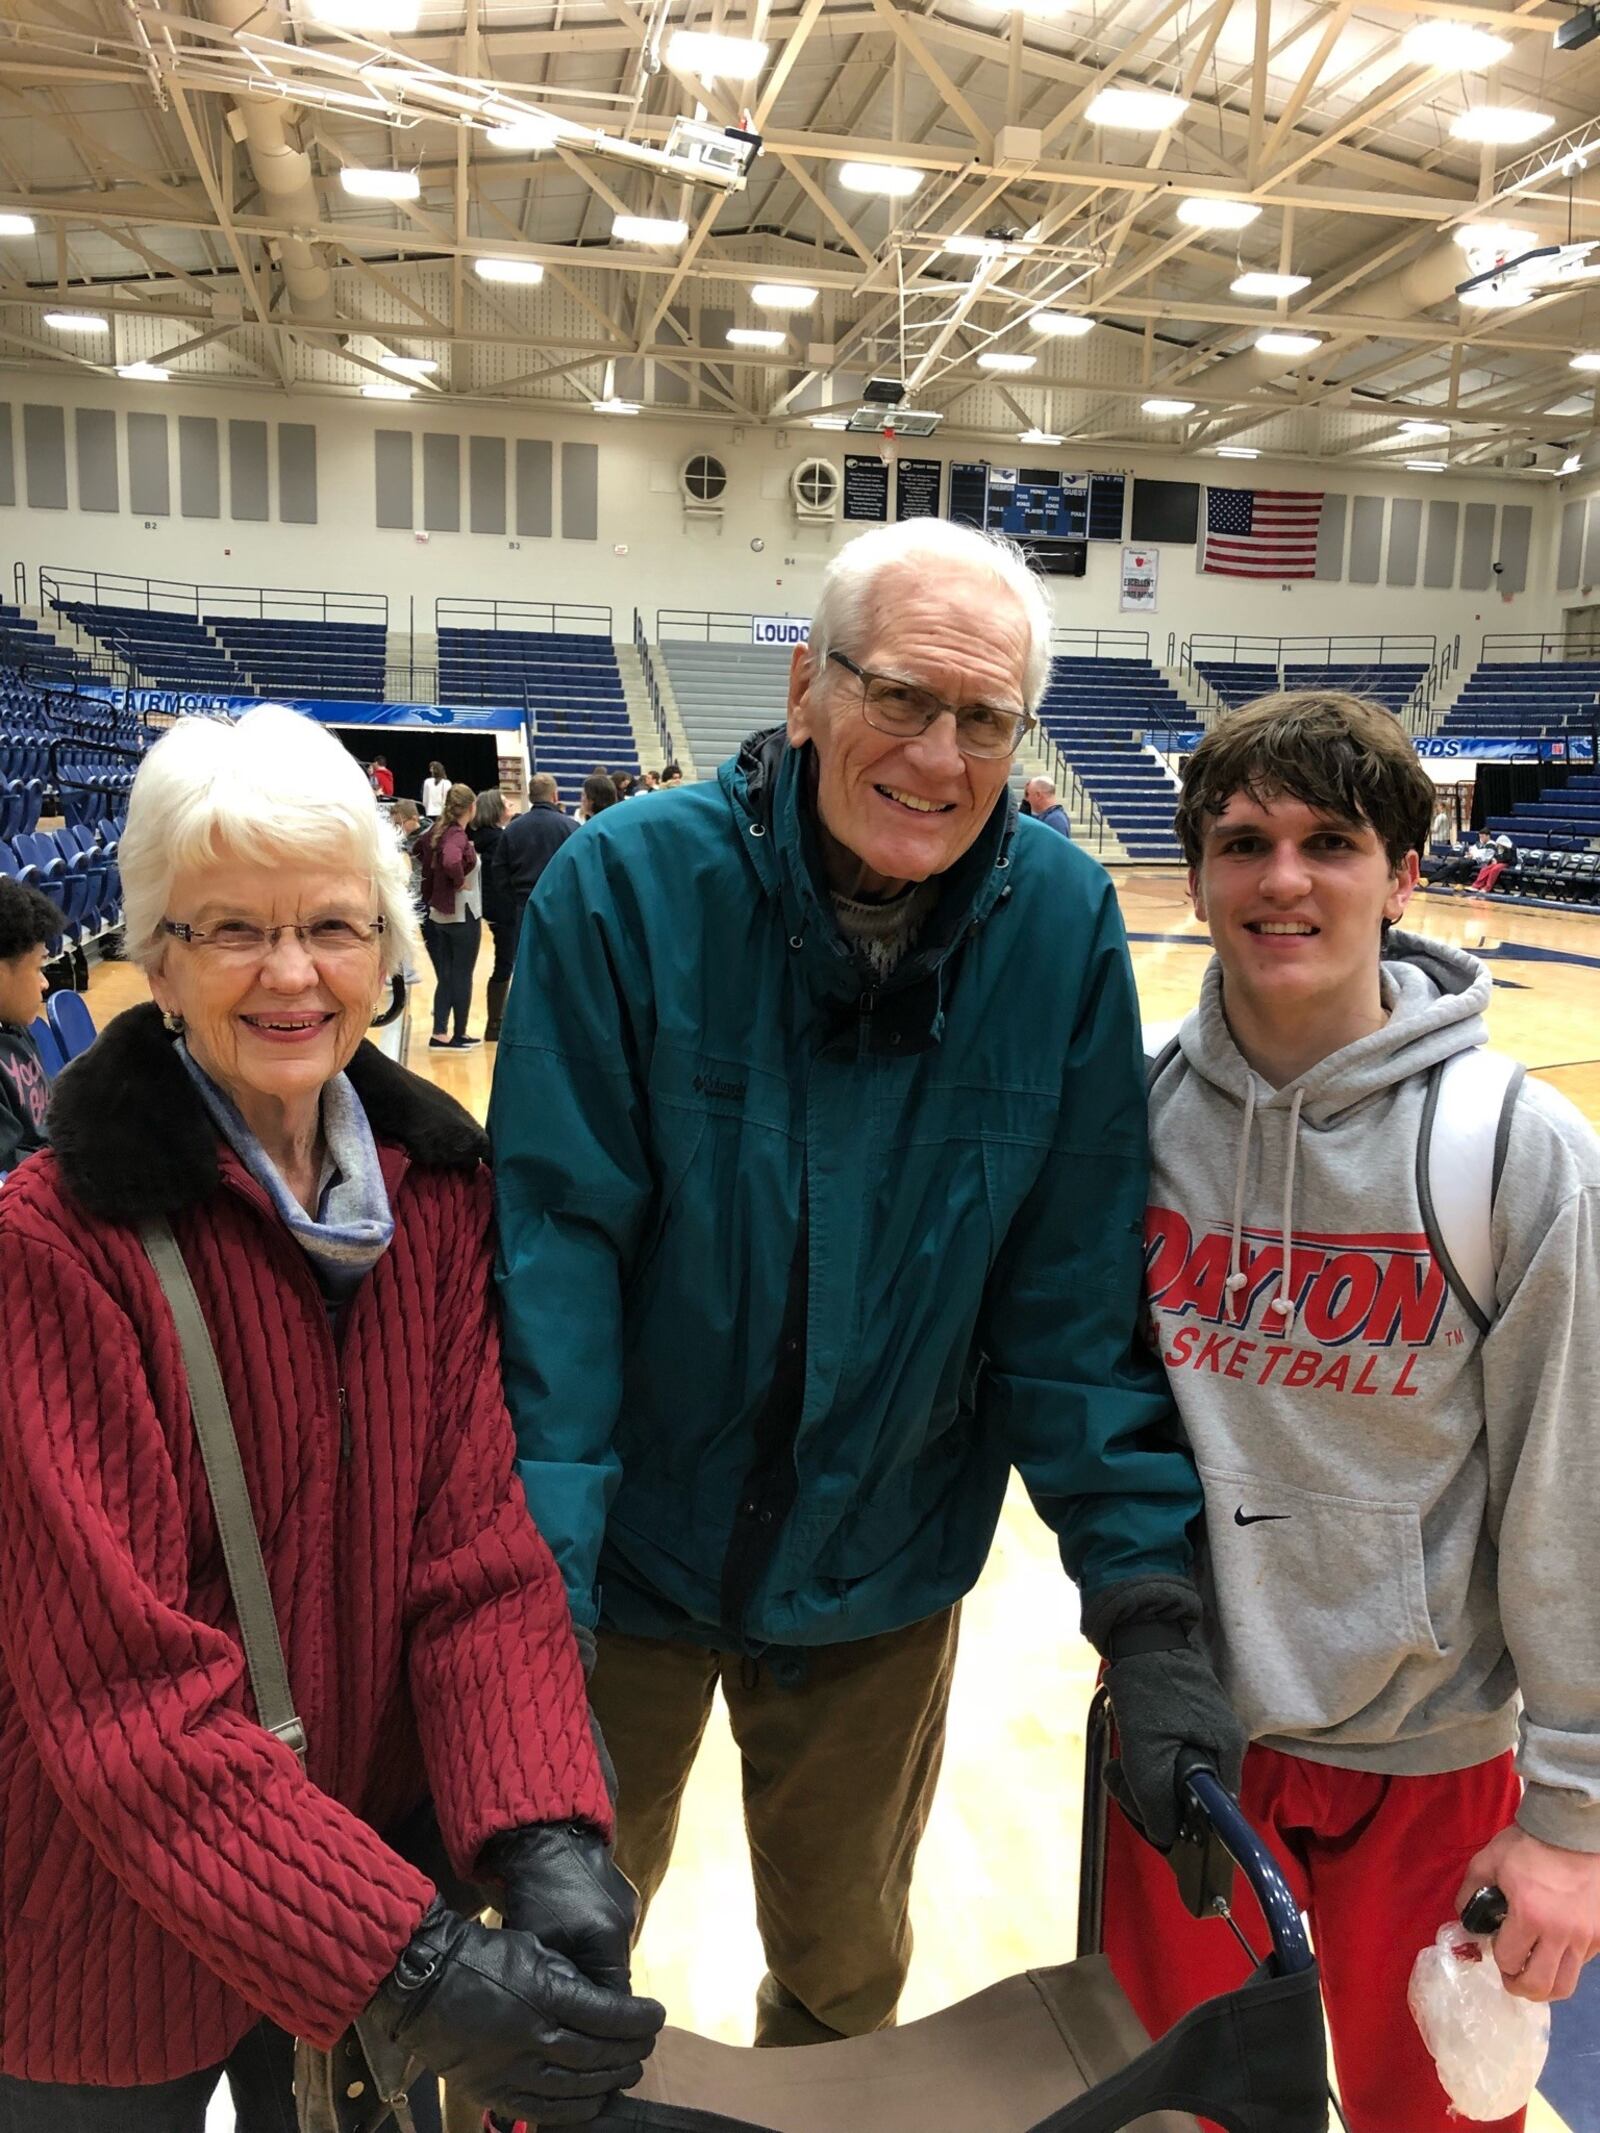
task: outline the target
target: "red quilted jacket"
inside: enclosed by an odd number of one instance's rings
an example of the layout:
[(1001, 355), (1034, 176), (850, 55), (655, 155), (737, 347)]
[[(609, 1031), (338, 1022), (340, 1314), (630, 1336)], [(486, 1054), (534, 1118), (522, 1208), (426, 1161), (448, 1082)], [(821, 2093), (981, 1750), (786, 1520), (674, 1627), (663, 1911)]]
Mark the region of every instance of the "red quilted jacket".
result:
[[(563, 1588), (516, 1477), (490, 1290), (490, 1187), (481, 1132), (455, 1103), (364, 1045), (349, 1071), (374, 1128), (397, 1227), (392, 1244), (344, 1312), (336, 1346), (316, 1280), (260, 1188), (216, 1134), (152, 1007), (120, 1016), (57, 1085), (50, 1119), (56, 1148), (21, 1165), (0, 1195), (0, 1305), (8, 1346), (0, 1382), (0, 2071), (26, 2079), (105, 2084), (157, 2083), (219, 2062), (262, 2011), (285, 2028), (329, 2044), (370, 1999), (431, 1899), (434, 1885), (381, 1838), (431, 1793), (455, 1869), (469, 1875), (487, 1838), (523, 1824), (574, 1816), (611, 1830)], [(310, 1739), (308, 1771), (257, 1725), (170, 1315), (131, 1222), (165, 1212), (187, 1257), (230, 1398), (296, 1702)]]

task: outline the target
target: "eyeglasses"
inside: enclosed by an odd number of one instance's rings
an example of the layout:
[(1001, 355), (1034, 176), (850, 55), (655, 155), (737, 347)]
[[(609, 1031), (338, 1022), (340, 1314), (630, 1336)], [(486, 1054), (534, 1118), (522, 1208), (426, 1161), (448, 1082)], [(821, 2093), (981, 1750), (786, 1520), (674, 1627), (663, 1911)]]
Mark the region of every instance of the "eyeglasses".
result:
[(353, 960), (365, 953), (386, 929), (382, 915), (365, 924), (339, 917), (327, 917), (300, 924), (265, 927), (247, 921), (223, 921), (207, 930), (164, 919), (161, 925), (166, 934), (228, 962), (241, 965), (266, 961), (285, 934), (293, 934), (307, 954), (321, 965)]
[(861, 714), (873, 729), (900, 737), (913, 737), (925, 731), (941, 716), (949, 712), (955, 718), (957, 748), (968, 757), (993, 759), (1013, 756), (1024, 733), (1036, 723), (1029, 712), (982, 705), (961, 706), (951, 705), (930, 691), (904, 679), (864, 669), (841, 651), (832, 650), (826, 655), (859, 681), (862, 688)]

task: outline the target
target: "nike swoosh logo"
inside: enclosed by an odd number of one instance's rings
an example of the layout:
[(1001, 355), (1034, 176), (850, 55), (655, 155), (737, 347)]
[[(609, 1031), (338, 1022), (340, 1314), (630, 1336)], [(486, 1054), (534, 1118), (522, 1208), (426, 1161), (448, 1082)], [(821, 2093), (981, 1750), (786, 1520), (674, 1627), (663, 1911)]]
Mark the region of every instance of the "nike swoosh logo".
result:
[(1234, 1522), (1238, 1527), (1246, 1527), (1257, 1523), (1279, 1521), (1287, 1519), (1293, 1514), (1245, 1514), (1242, 1505), (1235, 1509)]

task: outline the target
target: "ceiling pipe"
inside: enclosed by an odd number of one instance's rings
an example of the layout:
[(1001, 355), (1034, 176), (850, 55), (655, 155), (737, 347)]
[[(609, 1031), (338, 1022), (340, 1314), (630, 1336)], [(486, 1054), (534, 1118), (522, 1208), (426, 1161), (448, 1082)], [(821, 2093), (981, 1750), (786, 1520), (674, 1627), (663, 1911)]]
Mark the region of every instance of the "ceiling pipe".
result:
[[(308, 155), (290, 142), (285, 128), (296, 108), (279, 100), (260, 100), (241, 94), (233, 102), (255, 178), (273, 218), (310, 231), (323, 220)], [(324, 250), (305, 236), (290, 234), (278, 240), (278, 255), (289, 308), (296, 318), (310, 323), (331, 322), (335, 319), (334, 284)], [(289, 24), (275, 0), (203, 0), (205, 14), (217, 25), (235, 31), (247, 28), (259, 35), (286, 40)]]

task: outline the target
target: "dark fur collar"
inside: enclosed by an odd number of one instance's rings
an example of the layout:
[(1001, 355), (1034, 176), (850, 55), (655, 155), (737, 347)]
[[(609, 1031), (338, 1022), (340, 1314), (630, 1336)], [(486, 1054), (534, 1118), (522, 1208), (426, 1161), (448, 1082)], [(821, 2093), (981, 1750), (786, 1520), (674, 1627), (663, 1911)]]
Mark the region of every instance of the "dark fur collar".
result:
[[(53, 1087), (49, 1116), (50, 1137), (67, 1189), (90, 1213), (121, 1222), (174, 1212), (210, 1196), (219, 1185), (218, 1136), (153, 1003), (130, 1009), (109, 1023), (90, 1050), (66, 1068)], [(488, 1138), (457, 1101), (364, 1043), (346, 1069), (378, 1141), (399, 1142), (420, 1165), (467, 1169), (488, 1158)]]

